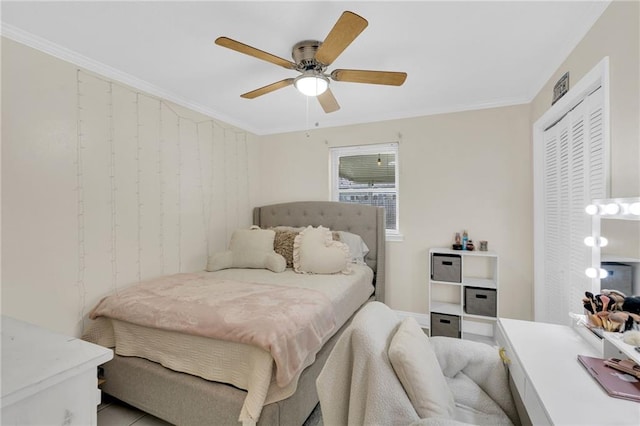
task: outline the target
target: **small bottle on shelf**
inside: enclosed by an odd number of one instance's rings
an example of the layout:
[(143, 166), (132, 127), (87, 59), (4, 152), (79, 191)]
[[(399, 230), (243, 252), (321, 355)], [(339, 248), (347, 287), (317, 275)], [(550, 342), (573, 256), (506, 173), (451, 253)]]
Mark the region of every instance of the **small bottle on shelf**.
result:
[(466, 230), (464, 230), (462, 236), (462, 250), (467, 250), (468, 236), (468, 234)]
[(456, 234), (455, 232), (454, 244), (452, 245), (452, 249), (455, 250), (460, 250), (462, 249), (462, 245), (461, 236), (459, 232), (457, 232)]
[(472, 240), (470, 239), (469, 239), (466, 246), (466, 250), (471, 251), (475, 250), (474, 249), (474, 244)]

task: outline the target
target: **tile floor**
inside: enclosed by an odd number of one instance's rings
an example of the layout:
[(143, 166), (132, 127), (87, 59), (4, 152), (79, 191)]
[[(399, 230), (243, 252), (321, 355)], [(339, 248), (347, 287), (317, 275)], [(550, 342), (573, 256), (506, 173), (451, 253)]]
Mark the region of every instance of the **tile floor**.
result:
[(151, 415), (141, 411), (104, 393), (102, 395), (102, 402), (98, 407), (98, 413), (97, 420), (98, 426), (171, 426), (171, 424)]

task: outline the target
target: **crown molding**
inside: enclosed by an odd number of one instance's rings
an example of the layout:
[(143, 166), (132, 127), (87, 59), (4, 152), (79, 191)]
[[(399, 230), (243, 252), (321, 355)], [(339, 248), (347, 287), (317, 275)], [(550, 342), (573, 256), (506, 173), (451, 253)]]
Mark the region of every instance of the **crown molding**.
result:
[(259, 129), (253, 129), (245, 123), (238, 122), (225, 114), (191, 101), (153, 84), (98, 61), (94, 60), (79, 53), (6, 23), (2, 22), (0, 26), (0, 32), (2, 36), (80, 67), (87, 70), (154, 96), (171, 102), (248, 132), (260, 135)]
[(320, 128), (309, 129), (299, 126), (285, 126), (274, 128), (255, 127), (245, 122), (241, 122), (225, 114), (189, 100), (153, 84), (52, 42), (16, 27), (2, 22), (0, 28), (0, 32), (2, 36), (78, 66), (84, 69), (157, 97), (164, 99), (222, 122), (259, 136), (263, 136), (301, 131), (311, 131), (344, 126), (363, 125), (373, 122), (409, 119), (428, 116), (511, 106), (530, 103), (533, 99), (529, 96), (514, 98), (498, 99), (483, 103), (452, 105), (443, 107), (408, 111), (397, 111), (380, 114), (375, 117), (369, 116), (365, 119), (348, 122), (327, 120)]
[(383, 121), (402, 120), (407, 120), (436, 115), (474, 111), (486, 109), (499, 108), (528, 104), (532, 101), (527, 97), (520, 97), (516, 98), (508, 98), (479, 103), (454, 105), (438, 108), (395, 112), (391, 112), (374, 116), (369, 116), (365, 119), (353, 121), (347, 123), (339, 121), (327, 121), (319, 127), (310, 128), (306, 128), (299, 126), (292, 126), (273, 128), (256, 134), (261, 135), (270, 135), (304, 131), (313, 133), (315, 131), (329, 128), (354, 126)]

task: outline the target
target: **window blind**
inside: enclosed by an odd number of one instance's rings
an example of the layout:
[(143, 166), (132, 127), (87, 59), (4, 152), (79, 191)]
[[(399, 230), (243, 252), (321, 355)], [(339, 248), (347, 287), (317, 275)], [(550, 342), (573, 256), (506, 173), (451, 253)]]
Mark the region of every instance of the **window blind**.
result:
[(331, 190), (332, 200), (343, 202), (363, 204), (384, 207), (385, 213), (387, 235), (398, 234), (398, 144), (393, 142), (388, 144), (363, 145), (331, 148), (331, 173), (332, 177)]

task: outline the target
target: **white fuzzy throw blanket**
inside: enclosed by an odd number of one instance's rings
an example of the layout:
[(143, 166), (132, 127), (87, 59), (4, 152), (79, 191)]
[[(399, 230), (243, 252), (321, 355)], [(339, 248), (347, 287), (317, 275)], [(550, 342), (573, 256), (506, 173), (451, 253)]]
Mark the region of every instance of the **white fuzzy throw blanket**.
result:
[(387, 424), (409, 424), (439, 426), (472, 424), (495, 425), (519, 424), (519, 419), (509, 390), (507, 371), (500, 360), (497, 349), (481, 343), (441, 337), (430, 338), (433, 348), (456, 401), (455, 419), (436, 418), (420, 419), (392, 367), (387, 354), (390, 343), (401, 321), (391, 309), (379, 302), (371, 302), (360, 311), (340, 338), (317, 380), (317, 387), (323, 414), (324, 424), (334, 426), (342, 425)]

